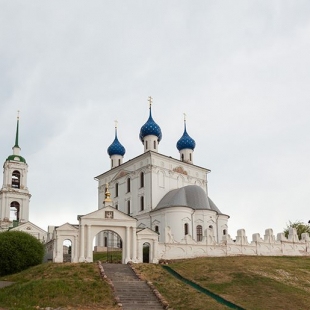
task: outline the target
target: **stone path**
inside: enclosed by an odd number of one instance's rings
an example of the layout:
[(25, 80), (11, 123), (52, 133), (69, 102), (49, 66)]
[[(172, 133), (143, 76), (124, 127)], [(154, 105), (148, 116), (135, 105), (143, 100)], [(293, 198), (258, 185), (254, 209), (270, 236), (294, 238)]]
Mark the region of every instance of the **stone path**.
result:
[(124, 310), (137, 310), (141, 309), (146, 310), (160, 310), (164, 309), (163, 307), (155, 295), (145, 281), (140, 280), (133, 271), (129, 265), (121, 264), (102, 264), (105, 273), (107, 277), (111, 280), (113, 284), (115, 289), (115, 293), (119, 298), (121, 303)]
[(14, 282), (4, 281), (0, 281), (0, 288), (1, 288), (12, 285)]

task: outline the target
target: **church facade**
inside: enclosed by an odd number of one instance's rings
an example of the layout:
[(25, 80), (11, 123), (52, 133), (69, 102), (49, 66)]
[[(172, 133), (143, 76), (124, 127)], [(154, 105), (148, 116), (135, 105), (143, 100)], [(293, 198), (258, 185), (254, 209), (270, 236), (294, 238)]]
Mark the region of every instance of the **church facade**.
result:
[(111, 169), (95, 177), (98, 183), (98, 210), (86, 215), (78, 217), (79, 225), (75, 226), (68, 223), (59, 227), (49, 227), (50, 240), (60, 240), (57, 247), (54, 241), (50, 243), (50, 256), (55, 261), (62, 261), (62, 243), (66, 238), (74, 241), (72, 247), (78, 249), (73, 254), (72, 261), (92, 261), (92, 244), (95, 236), (96, 251), (104, 251), (108, 245), (107, 231), (112, 232), (113, 244), (123, 248), (123, 262), (133, 261), (137, 262), (143, 260), (142, 255), (144, 247), (149, 246), (149, 262), (157, 262), (163, 257), (160, 252), (168, 252), (161, 248), (161, 244), (205, 244), (207, 238), (211, 244), (219, 243), (228, 232), (228, 220), (229, 216), (222, 213), (207, 195), (207, 174), (211, 171), (193, 164), (195, 141), (188, 135), (186, 127), (186, 122), (184, 118), (184, 133), (176, 144), (180, 154), (180, 160), (159, 153), (159, 146), (162, 136), (160, 126), (153, 120), (151, 101), (148, 120), (141, 128), (139, 137), (145, 151), (140, 155), (124, 163), (125, 148), (118, 139), (117, 125), (115, 128), (115, 135), (114, 140), (107, 150), (110, 159)]
[[(139, 138), (143, 146), (143, 152), (136, 157), (124, 162), (125, 149), (118, 139), (118, 129), (115, 125), (115, 138), (107, 150), (111, 166), (109, 170), (100, 174), (95, 178), (98, 183), (98, 204), (91, 213), (77, 216), (77, 224), (65, 223), (59, 226), (49, 226), (46, 232), (29, 221), (29, 201), (31, 196), (27, 186), (28, 165), (21, 155), (18, 141), (19, 119), (17, 121), (16, 137), (12, 155), (7, 158), (3, 167), (3, 183), (0, 193), (0, 227), (2, 231), (9, 229), (26, 231), (44, 242), (46, 247), (46, 259), (58, 263), (66, 261), (75, 262), (92, 262), (94, 246), (96, 251), (122, 251), (122, 263), (133, 262), (146, 262), (157, 263), (162, 260), (189, 258), (204, 256), (253, 255), (310, 255), (310, 238), (308, 233), (302, 234), (300, 241), (294, 228), (290, 229), (287, 239), (282, 232), (275, 236), (270, 228), (265, 230), (265, 235), (261, 237), (258, 233), (252, 235), (252, 241), (249, 242), (244, 229), (238, 229), (236, 239), (232, 240), (228, 232), (228, 224), (229, 216), (221, 211), (210, 198), (208, 192), (208, 175), (211, 171), (194, 164), (195, 140), (188, 135), (186, 120), (184, 118), (184, 130), (176, 144), (180, 156), (179, 160), (159, 153), (159, 145), (163, 135), (160, 128), (153, 118), (150, 98), (149, 117), (140, 130)], [(69, 241), (70, 247), (63, 246)]]
[[(229, 229), (227, 224), (229, 216), (222, 213), (220, 211), (208, 196), (207, 183), (207, 174), (211, 171), (193, 164), (193, 157), (195, 142), (188, 134), (186, 128), (186, 120), (184, 120), (184, 133), (177, 143), (177, 147), (180, 153), (180, 160), (159, 153), (158, 148), (162, 136), (160, 128), (153, 119), (150, 105), (149, 117), (146, 123), (140, 129), (140, 139), (144, 147), (144, 153), (124, 163), (123, 158), (126, 149), (120, 144), (117, 135), (117, 128), (115, 128), (115, 139), (108, 149), (111, 162), (111, 169), (96, 177), (98, 184), (98, 209), (102, 208), (107, 183), (113, 198), (113, 207), (137, 219), (137, 228), (148, 228), (158, 233), (160, 242), (166, 243), (172, 241), (180, 242), (189, 236), (195, 241), (200, 242), (207, 236), (215, 242), (220, 242)], [(99, 237), (98, 246), (103, 244)]]
[(243, 228), (238, 230), (236, 239), (232, 240), (228, 232), (228, 222), (229, 216), (221, 212), (208, 195), (208, 185), (207, 176), (210, 170), (194, 165), (194, 158), (195, 141), (188, 135), (185, 118), (183, 134), (176, 144), (180, 156), (179, 160), (159, 153), (159, 145), (162, 138), (162, 133), (160, 127), (153, 119), (150, 99), (149, 116), (145, 124), (141, 128), (139, 137), (144, 149), (142, 154), (124, 163), (125, 148), (119, 141), (116, 125), (114, 140), (107, 150), (110, 158), (111, 168), (95, 178), (98, 183), (98, 210), (88, 214), (78, 216), (79, 225), (71, 225), (67, 223), (62, 226), (49, 228), (51, 238), (48, 244), (50, 248), (50, 257), (56, 262), (62, 262), (62, 242), (66, 239), (74, 240), (72, 245), (73, 249), (72, 262), (92, 262), (93, 241), (97, 242), (94, 250), (101, 251), (107, 249), (112, 241), (113, 247), (122, 249), (122, 262), (145, 262), (144, 249), (149, 248), (147, 261), (154, 263), (164, 260), (205, 256), (250, 255), (309, 255), (310, 238), (308, 234), (303, 234), (302, 240), (299, 240), (295, 229), (291, 229), (287, 238), (280, 232), (276, 238), (271, 229), (266, 229), (263, 238), (258, 233), (253, 235), (250, 243)]

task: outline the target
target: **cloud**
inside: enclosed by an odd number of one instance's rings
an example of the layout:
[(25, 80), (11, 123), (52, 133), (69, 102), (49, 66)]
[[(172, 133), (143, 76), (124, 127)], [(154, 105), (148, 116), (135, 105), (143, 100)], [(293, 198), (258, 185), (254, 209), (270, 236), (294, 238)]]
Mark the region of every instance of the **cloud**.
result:
[(21, 110), (20, 146), (29, 166), (29, 189), (32, 194), (30, 209), (30, 219), (44, 228), (49, 224), (76, 221), (76, 214), (83, 214), (98, 208), (97, 187), (93, 177), (109, 169), (109, 159), (106, 150), (114, 139), (114, 119), (119, 120), (119, 139), (126, 149), (125, 161), (143, 153), (143, 147), (138, 138), (139, 130), (148, 117), (147, 96), (154, 97), (153, 115), (164, 135), (158, 150), (163, 154), (179, 158), (175, 145), (183, 131), (183, 112), (187, 114), (189, 134), (196, 140), (197, 145), (194, 156), (195, 164), (211, 169), (208, 186), (210, 195), (221, 211), (230, 215), (230, 232), (233, 237), (237, 228), (245, 228), (249, 234), (271, 227), (278, 233), (288, 220), (298, 219), (308, 221), (309, 189), (309, 112), (310, 24), (308, 19), (310, 6), (306, 0), (296, 3), (273, 1), (250, 2), (246, 1), (209, 3), (205, 1), (129, 1), (125, 3), (94, 1), (41, 2), (35, 1), (1, 1), (0, 6), (0, 100), (1, 144), (0, 155), (5, 161), (14, 143), (16, 111)]

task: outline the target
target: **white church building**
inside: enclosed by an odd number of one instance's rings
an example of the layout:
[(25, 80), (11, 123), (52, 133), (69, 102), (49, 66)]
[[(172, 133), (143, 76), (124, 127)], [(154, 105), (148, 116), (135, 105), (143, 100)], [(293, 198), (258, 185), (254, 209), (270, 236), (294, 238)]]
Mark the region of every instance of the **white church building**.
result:
[(46, 243), (47, 259), (56, 262), (65, 262), (64, 242), (70, 241), (70, 262), (93, 262), (94, 241), (96, 251), (104, 251), (109, 248), (122, 251), (122, 263), (133, 262), (146, 262), (157, 263), (161, 260), (207, 256), (248, 255), (310, 255), (310, 239), (308, 234), (302, 234), (302, 240), (299, 240), (295, 229), (291, 229), (287, 239), (282, 232), (275, 237), (271, 229), (266, 229), (263, 238), (258, 233), (253, 235), (250, 243), (244, 230), (238, 230), (236, 239), (232, 240), (228, 232), (228, 215), (221, 212), (209, 196), (207, 176), (210, 170), (194, 164), (195, 141), (187, 134), (186, 119), (184, 119), (184, 130), (176, 144), (180, 157), (176, 159), (159, 153), (159, 146), (162, 136), (161, 127), (153, 120), (151, 98), (149, 98), (149, 116), (145, 124), (141, 127), (139, 138), (143, 145), (142, 154), (124, 163), (125, 148), (118, 139), (117, 125), (115, 128), (115, 139), (107, 149), (112, 168), (94, 178), (98, 181), (98, 206), (92, 213), (77, 216), (77, 224), (64, 223), (60, 226), (49, 226), (47, 234), (28, 220), (30, 195), (26, 183), (28, 167), (24, 158), (19, 155), (18, 136), (19, 120), (17, 124), (16, 139), (12, 155), (8, 157), (4, 164), (4, 180), (0, 195), (0, 211), (1, 219), (10, 219), (10, 212), (15, 211), (17, 225), (13, 229), (23, 230), (32, 233)]

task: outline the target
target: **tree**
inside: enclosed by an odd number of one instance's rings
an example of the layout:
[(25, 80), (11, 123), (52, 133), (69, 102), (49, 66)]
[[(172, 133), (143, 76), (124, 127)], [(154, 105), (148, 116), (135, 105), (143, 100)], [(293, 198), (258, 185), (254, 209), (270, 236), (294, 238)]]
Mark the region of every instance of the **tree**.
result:
[(310, 225), (308, 224), (306, 224), (300, 221), (297, 221), (293, 222), (289, 221), (286, 228), (284, 229), (284, 233), (286, 237), (287, 238), (289, 234), (289, 228), (296, 228), (297, 234), (299, 239), (301, 239), (301, 234), (304, 233), (309, 233), (310, 235)]
[(19, 272), (28, 268), (42, 263), (44, 255), (44, 247), (42, 243), (37, 239), (31, 235), (27, 233), (18, 231), (8, 231), (0, 233), (0, 276), (14, 273)]

